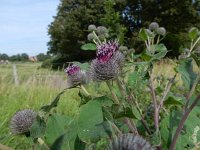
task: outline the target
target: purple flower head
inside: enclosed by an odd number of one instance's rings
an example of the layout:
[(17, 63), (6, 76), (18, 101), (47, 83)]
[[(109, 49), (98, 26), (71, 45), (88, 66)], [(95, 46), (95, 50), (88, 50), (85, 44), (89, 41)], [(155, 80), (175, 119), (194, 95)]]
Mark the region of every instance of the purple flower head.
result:
[(85, 72), (81, 70), (81, 68), (77, 65), (73, 64), (71, 65), (64, 70), (66, 73), (68, 78), (67, 83), (67, 87), (70, 88), (75, 87), (82, 84), (86, 84), (88, 81), (87, 77)]
[(97, 46), (97, 58), (101, 64), (102, 63), (106, 62), (109, 60), (110, 60), (114, 53), (118, 50), (119, 46), (118, 41), (114, 40), (116, 41), (103, 42), (102, 44), (98, 45)]
[(104, 81), (111, 80), (119, 76), (121, 72), (121, 69), (122, 63), (124, 59), (124, 55), (119, 51), (118, 52), (119, 46), (118, 41), (114, 40), (116, 41), (103, 42), (102, 44), (97, 45), (97, 55), (96, 59), (93, 60), (90, 67), (90, 73), (91, 79), (93, 79), (95, 81)]
[(80, 70), (81, 72), (81, 68), (77, 65), (73, 64), (71, 65), (64, 70), (65, 72), (66, 73), (68, 74), (66, 75), (72, 75), (77, 74)]

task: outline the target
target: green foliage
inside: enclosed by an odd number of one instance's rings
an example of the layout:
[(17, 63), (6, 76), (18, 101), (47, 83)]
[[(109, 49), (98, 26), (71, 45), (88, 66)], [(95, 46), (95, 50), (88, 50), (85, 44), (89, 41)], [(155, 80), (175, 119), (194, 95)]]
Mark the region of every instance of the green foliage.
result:
[(123, 24), (122, 25), (121, 15), (119, 11), (118, 13), (115, 9), (116, 4), (117, 6), (117, 1), (115, 0), (105, 0), (104, 3), (104, 9), (105, 13), (101, 19), (100, 18), (100, 23), (105, 26), (109, 28), (110, 33), (110, 37), (113, 38), (117, 38), (119, 40), (120, 44), (123, 44), (125, 41), (125, 37), (126, 39), (125, 35), (127, 31), (127, 30)]
[(64, 133), (67, 127), (70, 123), (72, 120), (73, 119), (64, 115), (54, 114), (53, 114), (48, 118), (47, 127), (45, 133), (45, 137), (46, 137), (45, 139), (46, 143), (50, 145), (60, 137), (60, 141), (62, 138), (59, 136), (62, 135)]
[[(199, 122), (196, 120), (199, 120), (198, 114), (200, 113), (199, 108), (197, 108), (193, 110), (189, 116), (189, 117), (185, 123), (180, 136), (177, 142), (176, 147), (177, 150), (187, 149), (191, 149), (194, 147), (192, 139), (192, 136), (194, 132), (194, 128), (198, 126), (199, 126)], [(169, 115), (165, 116), (161, 123), (161, 134), (163, 142), (163, 145), (167, 146), (163, 148), (167, 149), (170, 144), (171, 139), (174, 134), (179, 122), (181, 117), (182, 117), (182, 113), (178, 111), (171, 111)], [(200, 136), (197, 136), (197, 140), (199, 141), (200, 140)]]
[(198, 28), (194, 27), (192, 28), (191, 28), (189, 32), (189, 36), (190, 40), (193, 40), (197, 38), (200, 34)]
[(187, 60), (183, 60), (179, 63), (181, 64), (177, 67), (177, 71), (181, 74), (181, 79), (182, 77), (183, 83), (184, 83), (186, 88), (190, 89), (193, 84), (196, 77), (196, 75), (193, 71), (192, 59), (185, 59)]
[(36, 139), (42, 137), (44, 133), (46, 128), (46, 124), (43, 119), (39, 116), (37, 116), (36, 120), (31, 127), (30, 132), (30, 136), (34, 139)]
[(60, 96), (66, 91), (63, 91), (59, 93), (56, 97), (51, 103), (50, 105), (43, 106), (42, 105), (41, 110), (45, 112), (50, 112), (51, 109), (55, 107), (57, 107), (58, 103), (60, 99)]
[(88, 43), (81, 46), (82, 51), (83, 50), (96, 50), (96, 45), (92, 43)]
[(166, 107), (171, 106), (183, 106), (184, 105), (183, 101), (183, 97), (179, 97), (174, 95), (175, 94), (170, 94), (166, 100), (165, 99), (164, 104)]
[[(93, 100), (94, 101), (90, 101), (86, 104), (82, 106), (80, 110), (80, 114), (78, 123), (79, 127), (78, 130), (78, 134), (81, 140), (85, 142), (89, 142), (90, 141), (94, 142), (99, 140), (101, 138), (106, 136), (106, 134), (101, 124), (103, 121), (103, 115), (101, 107), (101, 102)], [(91, 114), (95, 114), (96, 115), (91, 115)]]

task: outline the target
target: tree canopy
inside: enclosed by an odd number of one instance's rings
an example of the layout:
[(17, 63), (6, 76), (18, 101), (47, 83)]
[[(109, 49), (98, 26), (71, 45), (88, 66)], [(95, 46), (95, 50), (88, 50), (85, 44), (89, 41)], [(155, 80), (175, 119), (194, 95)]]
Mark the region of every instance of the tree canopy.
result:
[(49, 53), (61, 56), (63, 62), (65, 61), (84, 60), (89, 59), (94, 56), (94, 52), (84, 51), (80, 49), (81, 45), (87, 41), (87, 35), (88, 33), (87, 28), (90, 24), (101, 25), (106, 26), (110, 30), (112, 34), (118, 38), (121, 38), (122, 43), (130, 47), (135, 47), (134, 42), (138, 40), (133, 36), (138, 33), (139, 29), (153, 21), (157, 21), (161, 25), (165, 27), (168, 33), (165, 42), (169, 50), (176, 50), (170, 55), (177, 55), (178, 50), (181, 46), (180, 41), (185, 41), (184, 35), (180, 33), (182, 33), (189, 29), (189, 27), (194, 26), (200, 27), (200, 0), (193, 1), (195, 0), (175, 0), (177, 1), (171, 0), (167, 1), (163, 0), (142, 0), (144, 1), (137, 0), (135, 1), (127, 0), (61, 0), (57, 10), (57, 14), (54, 18), (54, 20), (49, 26), (48, 34), (50, 35), (50, 40), (48, 44), (49, 48)]

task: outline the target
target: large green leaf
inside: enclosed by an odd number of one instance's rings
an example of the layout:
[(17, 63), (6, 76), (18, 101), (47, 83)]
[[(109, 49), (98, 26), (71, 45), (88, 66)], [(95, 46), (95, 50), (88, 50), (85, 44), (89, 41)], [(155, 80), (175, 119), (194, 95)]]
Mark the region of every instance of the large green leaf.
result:
[[(77, 118), (71, 119), (69, 117), (62, 116), (57, 117), (59, 118), (53, 118), (51, 119), (53, 120), (49, 122), (52, 122), (51, 127), (52, 126), (53, 128), (54, 124), (56, 124), (58, 124), (54, 126), (58, 126), (58, 129), (55, 127), (54, 129), (50, 128), (49, 129), (48, 134), (46, 134), (46, 138), (47, 136), (51, 136), (50, 137), (47, 142), (49, 141), (49, 142), (53, 141), (54, 138), (55, 140), (50, 148), (54, 149), (53, 148), (61, 150), (65, 150), (67, 149), (71, 150), (75, 150), (75, 146), (77, 135), (78, 129), (78, 125)], [(62, 117), (63, 117), (64, 121), (62, 121), (61, 122), (62, 126), (61, 124), (60, 126), (58, 121), (61, 119), (62, 120)], [(59, 131), (50, 131), (52, 130), (57, 130)], [(51, 137), (54, 135), (55, 132), (55, 137)], [(57, 138), (57, 136), (60, 132), (60, 134)], [(55, 123), (54, 123), (52, 121), (53, 121), (55, 121)], [(68, 118), (69, 118), (69, 120), (67, 119)]]
[(176, 106), (174, 105), (181, 105), (181, 107), (184, 103), (183, 102), (183, 97), (179, 97), (172, 94), (170, 94), (164, 102), (165, 107), (166, 106), (172, 105)]
[(176, 69), (181, 75), (182, 80), (186, 88), (189, 89), (191, 88), (193, 84), (196, 77), (196, 75), (193, 71), (193, 68), (192, 59), (188, 58), (189, 59), (185, 59), (181, 61), (179, 65)]
[(83, 50), (96, 50), (96, 45), (92, 43), (88, 43), (81, 46), (82, 51)]
[(35, 121), (32, 125), (30, 129), (30, 136), (34, 139), (38, 138), (43, 136), (44, 133), (46, 128), (46, 124), (44, 120), (39, 116), (38, 115)]
[(106, 107), (102, 110), (104, 110), (104, 115), (108, 115), (108, 117), (106, 118), (111, 119), (117, 119), (125, 117), (136, 119), (140, 120), (141, 118), (139, 112), (135, 106), (133, 107), (126, 106), (115, 104), (114, 104), (110, 107)]
[(105, 131), (103, 126), (100, 124), (104, 121), (103, 118), (102, 106), (105, 105), (109, 105), (106, 103), (108, 103), (111, 101), (106, 98), (108, 97), (99, 97), (101, 98), (97, 98), (94, 100), (90, 101), (86, 104), (81, 106), (80, 111), (80, 113), (78, 121), (78, 135), (80, 139), (84, 142), (88, 142), (91, 141), (95, 142), (102, 138), (103, 137), (107, 137), (107, 135)]
[(51, 147), (50, 150), (61, 150), (62, 148), (62, 146), (64, 142), (64, 134), (60, 136), (54, 141), (54, 142)]
[(62, 115), (56, 114), (51, 115), (48, 119), (47, 126), (45, 134), (46, 143), (50, 145), (51, 144), (61, 135), (65, 133), (66, 129), (70, 123), (73, 119), (69, 117)]
[(160, 44), (156, 45), (155, 46), (155, 52), (159, 52), (158, 53), (154, 54), (152, 58), (151, 57), (151, 61), (154, 60), (159, 60), (164, 57), (165, 57), (165, 56), (167, 53), (167, 48), (164, 46), (166, 45)]
[(74, 145), (75, 150), (85, 150), (85, 148), (86, 144), (80, 140), (80, 139), (77, 135)]

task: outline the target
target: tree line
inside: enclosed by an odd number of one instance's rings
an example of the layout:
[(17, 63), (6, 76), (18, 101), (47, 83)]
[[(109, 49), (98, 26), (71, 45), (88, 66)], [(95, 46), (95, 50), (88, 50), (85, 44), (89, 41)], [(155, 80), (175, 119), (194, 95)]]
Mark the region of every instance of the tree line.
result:
[(177, 57), (184, 46), (183, 44), (187, 44), (185, 32), (192, 26), (200, 27), (200, 0), (171, 0), (167, 1), (163, 0), (138, 0), (134, 1), (130, 0), (66, 0), (60, 0), (56, 15), (53, 22), (49, 25), (48, 32), (50, 39), (48, 43), (48, 53), (50, 53), (59, 56), (58, 59), (53, 59), (57, 62), (76, 61), (82, 61), (90, 59), (95, 56), (95, 52), (83, 51), (80, 49), (81, 45), (87, 42), (87, 33), (88, 35), (87, 27), (91, 24), (106, 26), (111, 34), (111, 36), (120, 39), (120, 44), (130, 47), (128, 48), (134, 47), (137, 53), (142, 53), (142, 46), (141, 42), (137, 37), (138, 31), (143, 27), (153, 21), (155, 21), (166, 28), (167, 32), (164, 42), (169, 50), (168, 55), (170, 57)]
[[(10, 56), (4, 53), (1, 54), (0, 52), (0, 60), (2, 60), (7, 61), (5, 60), (12, 61), (28, 61), (29, 59), (29, 55), (25, 53), (19, 54), (14, 55)], [(38, 61), (44, 61), (51, 58), (52, 57), (48, 54), (41, 53), (37, 55), (36, 56)]]

